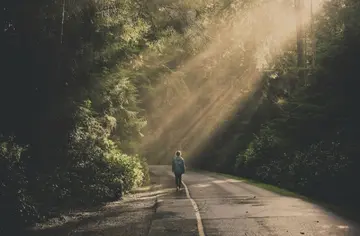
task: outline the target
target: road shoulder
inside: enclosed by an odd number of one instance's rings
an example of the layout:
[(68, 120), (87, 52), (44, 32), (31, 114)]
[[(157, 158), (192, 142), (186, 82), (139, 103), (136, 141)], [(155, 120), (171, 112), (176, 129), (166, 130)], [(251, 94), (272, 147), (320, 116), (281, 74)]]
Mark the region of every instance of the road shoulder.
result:
[(136, 236), (146, 236), (148, 233), (152, 218), (155, 211), (157, 191), (147, 191), (149, 192), (137, 193), (128, 195), (122, 200), (109, 203), (104, 206), (93, 209), (89, 209), (82, 211), (75, 211), (50, 220), (44, 223), (37, 225), (24, 234), (24, 236), (39, 236), (52, 235), (56, 236), (71, 235), (83, 235), (81, 236), (89, 235), (93, 236), (98, 235), (108, 235), (127, 236), (131, 235)]

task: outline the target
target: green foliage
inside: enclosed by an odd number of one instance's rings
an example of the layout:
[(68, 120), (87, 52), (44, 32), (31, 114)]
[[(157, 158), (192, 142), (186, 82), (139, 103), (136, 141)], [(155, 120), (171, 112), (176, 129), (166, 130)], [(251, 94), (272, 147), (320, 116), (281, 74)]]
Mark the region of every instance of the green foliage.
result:
[(135, 158), (115, 151), (110, 153), (107, 158), (113, 167), (117, 175), (116, 181), (122, 184), (123, 190), (126, 191), (133, 189), (131, 188), (142, 186), (146, 181), (144, 170), (145, 167), (139, 158)]
[(14, 142), (13, 138), (6, 139), (1, 136), (0, 149), (0, 181), (1, 187), (0, 202), (1, 209), (0, 218), (2, 222), (0, 226), (0, 232), (3, 232), (6, 226), (14, 222), (19, 222), (19, 227), (27, 225), (38, 219), (38, 214), (32, 198), (29, 195), (27, 191), (27, 184), (28, 184), (24, 168), (24, 164), (22, 160), (26, 151), (26, 147), (21, 147)]
[(278, 152), (276, 149), (279, 145), (278, 146), (279, 141), (275, 134), (273, 130), (266, 128), (260, 132), (260, 137), (255, 137), (255, 140), (249, 144), (249, 146), (244, 153), (244, 154), (239, 157), (242, 163), (249, 165), (253, 162), (256, 162), (256, 160), (259, 156), (263, 156), (263, 157), (267, 156), (268, 159), (277, 159)]

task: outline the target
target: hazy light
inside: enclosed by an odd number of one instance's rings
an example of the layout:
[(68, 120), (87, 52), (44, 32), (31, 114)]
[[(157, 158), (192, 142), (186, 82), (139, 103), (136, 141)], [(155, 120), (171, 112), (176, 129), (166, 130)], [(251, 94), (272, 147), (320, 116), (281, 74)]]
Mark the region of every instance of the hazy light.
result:
[[(294, 6), (287, 1), (274, 0), (270, 2), (260, 4), (256, 7), (240, 7), (244, 2), (235, 2), (231, 7), (239, 9), (236, 13), (227, 15), (226, 18), (218, 19), (218, 25), (210, 25), (205, 29), (206, 33), (211, 40), (202, 52), (194, 56), (179, 66), (169, 74), (164, 75), (154, 92), (157, 96), (150, 102), (150, 106), (155, 108), (149, 112), (151, 123), (156, 124), (156, 128), (151, 127), (152, 132), (144, 137), (143, 144), (143, 151), (151, 149), (155, 151), (150, 158), (155, 159), (173, 155), (174, 149), (182, 149), (185, 154), (189, 156), (216, 132), (223, 123), (232, 118), (234, 112), (241, 109), (248, 97), (252, 95), (261, 81), (261, 74), (269, 65), (274, 57), (281, 54), (285, 48), (294, 43), (296, 35), (296, 17)], [(302, 17), (304, 25), (308, 25), (310, 21), (310, 0), (304, 0), (305, 6)], [(313, 14), (320, 12), (323, 0), (313, 0)], [(285, 99), (279, 98), (276, 102), (280, 105), (285, 103)], [(181, 100), (176, 99), (179, 94)], [(273, 75), (274, 79), (278, 75)], [(189, 82), (189, 78), (193, 79)]]

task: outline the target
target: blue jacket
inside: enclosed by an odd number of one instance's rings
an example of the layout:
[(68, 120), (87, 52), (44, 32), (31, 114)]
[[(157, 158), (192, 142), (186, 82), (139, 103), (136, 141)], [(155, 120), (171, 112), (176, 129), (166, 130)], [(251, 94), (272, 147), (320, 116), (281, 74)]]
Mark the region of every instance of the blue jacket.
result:
[(183, 158), (179, 156), (175, 156), (173, 159), (172, 164), (172, 169), (173, 173), (178, 174), (184, 174), (185, 172), (185, 162)]

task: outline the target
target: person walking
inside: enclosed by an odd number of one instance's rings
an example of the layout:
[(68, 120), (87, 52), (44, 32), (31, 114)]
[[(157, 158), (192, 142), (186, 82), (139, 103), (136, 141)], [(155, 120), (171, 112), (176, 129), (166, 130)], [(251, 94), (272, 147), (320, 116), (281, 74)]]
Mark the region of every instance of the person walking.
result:
[(181, 154), (181, 151), (176, 151), (175, 156), (172, 161), (172, 172), (174, 173), (175, 177), (176, 189), (177, 191), (181, 189), (182, 181), (182, 176), (185, 172), (185, 162)]

